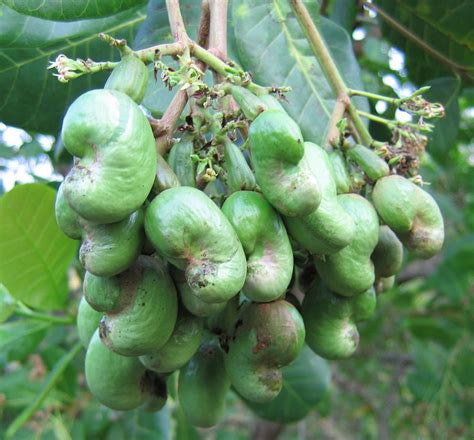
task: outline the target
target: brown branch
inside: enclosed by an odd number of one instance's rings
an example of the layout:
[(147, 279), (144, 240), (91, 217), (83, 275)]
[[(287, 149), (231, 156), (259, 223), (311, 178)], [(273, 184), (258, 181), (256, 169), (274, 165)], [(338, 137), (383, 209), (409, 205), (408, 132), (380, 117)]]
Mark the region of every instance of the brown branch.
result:
[(169, 22), (172, 34), (175, 41), (180, 43), (187, 44), (189, 40), (181, 13), (179, 2), (179, 0), (166, 0), (166, 4), (168, 15)]
[(337, 126), (337, 124), (343, 117), (349, 103), (349, 97), (344, 94), (340, 94), (337, 99), (329, 122), (329, 128), (326, 139), (326, 144), (331, 145), (335, 145), (339, 140), (341, 134)]

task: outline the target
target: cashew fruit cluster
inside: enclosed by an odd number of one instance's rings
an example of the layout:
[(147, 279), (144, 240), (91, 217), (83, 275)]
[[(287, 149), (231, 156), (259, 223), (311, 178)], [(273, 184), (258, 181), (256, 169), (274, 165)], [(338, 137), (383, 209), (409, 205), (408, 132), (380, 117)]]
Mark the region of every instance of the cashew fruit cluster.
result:
[(216, 96), (209, 97), (205, 106), (196, 97), (191, 114), (178, 127), (166, 153), (157, 153), (154, 134), (139, 105), (147, 88), (148, 69), (133, 52), (126, 52), (102, 90), (88, 91), (73, 103), (64, 117), (62, 135), (66, 149), (75, 156), (74, 165), (57, 192), (56, 220), (66, 235), (81, 241), (78, 258), (85, 270), (82, 295), (77, 316), (78, 335), (87, 352), (85, 359), (86, 381), (92, 393), (102, 404), (117, 410), (158, 410), (165, 404), (168, 386), (177, 388), (174, 394), (189, 422), (198, 427), (212, 427), (224, 417), (226, 400), (230, 388), (247, 402), (262, 404), (276, 399), (282, 388), (282, 370), (297, 358), (305, 343), (317, 354), (330, 360), (352, 356), (359, 343), (358, 324), (376, 314), (376, 295), (391, 286), (402, 266), (404, 247), (425, 259), (440, 251), (444, 235), (442, 215), (432, 196), (408, 178), (397, 174), (381, 151), (357, 144), (328, 149), (304, 140), (299, 127), (273, 95), (256, 96), (247, 88), (233, 83), (222, 89), (241, 109), (224, 115), (208, 105)]

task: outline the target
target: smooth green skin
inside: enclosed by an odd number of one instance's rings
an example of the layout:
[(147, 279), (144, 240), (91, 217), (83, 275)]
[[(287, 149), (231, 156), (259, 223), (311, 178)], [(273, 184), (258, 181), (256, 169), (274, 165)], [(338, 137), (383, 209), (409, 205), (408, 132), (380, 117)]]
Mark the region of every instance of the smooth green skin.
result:
[(194, 152), (193, 139), (185, 134), (182, 139), (172, 147), (168, 156), (168, 163), (178, 178), (178, 179), (182, 186), (196, 187), (196, 168), (191, 156)]
[(63, 188), (63, 184), (61, 184), (58, 189), (56, 196), (55, 205), (55, 214), (57, 223), (61, 230), (69, 237), (73, 239), (81, 239), (82, 235), (81, 219), (77, 213), (71, 208), (67, 202), (64, 197)]
[(181, 368), (190, 360), (199, 347), (202, 337), (204, 328), (202, 319), (200, 319), (191, 315), (182, 313), (178, 318), (172, 334), (170, 338), (162, 348), (157, 351), (145, 356), (140, 356), (140, 360), (145, 367), (158, 373), (169, 373)]
[(372, 254), (371, 258), (374, 264), (375, 272), (377, 278), (384, 277), (390, 277), (398, 273), (401, 269), (403, 261), (403, 245), (392, 230), (387, 225), (381, 225), (379, 229), (379, 238), (376, 246)]
[(149, 75), (147, 66), (135, 55), (132, 53), (124, 56), (116, 67), (115, 67), (104, 85), (104, 89), (116, 90), (126, 94), (138, 104), (140, 104), (144, 97), (147, 88)]
[(329, 158), (332, 166), (337, 192), (339, 194), (350, 193), (352, 185), (350, 176), (344, 157), (340, 151), (336, 151), (329, 152)]
[(81, 263), (86, 270), (97, 276), (108, 277), (115, 275), (127, 269), (135, 260), (138, 256), (144, 240), (143, 226), (144, 216), (143, 211), (140, 210), (133, 213), (127, 218), (118, 223), (101, 225), (84, 222), (82, 223), (83, 231), (83, 240), (80, 248), (79, 257)]
[(136, 357), (125, 357), (110, 351), (101, 341), (97, 330), (91, 340), (88, 347), (85, 360), (85, 373), (88, 386), (93, 395), (104, 405), (112, 409), (119, 410), (131, 410), (139, 407), (146, 401), (152, 389), (149, 376), (146, 372), (145, 368)]
[(351, 356), (357, 348), (359, 341), (359, 334), (355, 323), (370, 318), (375, 312), (376, 301), (375, 290), (371, 288), (361, 294), (348, 298), (333, 293), (321, 283), (317, 283), (305, 296), (302, 306), (302, 313), (306, 331), (306, 343), (315, 353), (327, 359), (343, 359)]
[(364, 146), (357, 144), (347, 150), (347, 154), (353, 161), (357, 163), (367, 176), (374, 181), (386, 176), (390, 173), (390, 168), (387, 162), (380, 157), (372, 150)]
[(79, 304), (76, 321), (77, 328), (79, 339), (84, 347), (87, 348), (92, 337), (95, 331), (98, 329), (99, 323), (102, 317), (102, 313), (100, 313), (93, 309), (87, 302), (83, 296)]
[(305, 141), (305, 154), (308, 159), (312, 171), (316, 176), (322, 195), (321, 203), (315, 211), (305, 217), (284, 217), (285, 223), (289, 233), (300, 245), (313, 254), (325, 255), (336, 253), (351, 243), (355, 233), (355, 224), (351, 217), (344, 209), (339, 201), (333, 172), (328, 155), (323, 148)]
[(93, 309), (99, 312), (115, 312), (122, 307), (122, 293), (120, 280), (120, 276), (108, 277), (100, 277), (86, 271), (84, 278), (83, 285), (84, 298)]
[(119, 222), (138, 209), (146, 199), (154, 181), (157, 154), (155, 148), (154, 137), (147, 118), (131, 98), (119, 91), (99, 89), (87, 92), (74, 101), (69, 108), (63, 121), (62, 136), (66, 150), (77, 158), (74, 165), (63, 184), (64, 196), (70, 205), (80, 216), (89, 221), (101, 224)]
[(234, 331), (238, 316), (240, 300), (240, 296), (237, 295), (227, 302), (222, 310), (209, 317), (205, 320), (205, 327), (211, 332), (218, 335), (226, 335), (224, 336), (232, 335)]
[(133, 266), (126, 272), (119, 275), (122, 308), (114, 313), (106, 313), (100, 324), (100, 335), (103, 342), (114, 352), (126, 356), (139, 356), (152, 353), (163, 347), (171, 336), (176, 323), (178, 303), (176, 290), (164, 263), (153, 257), (141, 256)]
[(378, 213), (383, 220), (397, 235), (406, 247), (417, 256), (425, 259), (433, 256), (441, 250), (444, 239), (444, 224), (442, 215), (436, 202), (431, 195), (410, 181), (398, 175), (393, 175), (380, 179), (376, 184), (372, 193), (372, 201)]
[(106, 225), (90, 223), (79, 216), (69, 205), (64, 196), (62, 184), (59, 188), (56, 199), (55, 208), (57, 223), (64, 233), (74, 239), (83, 239), (80, 249), (79, 256), (80, 261), (86, 270), (98, 276), (107, 277), (115, 275), (127, 269), (137, 257), (143, 244), (144, 236), (143, 228), (144, 216), (142, 209), (133, 213), (127, 218), (119, 222)]
[(81, 20), (108, 16), (145, 3), (144, 0), (73, 0), (5, 0), (4, 3), (21, 14), (29, 15), (50, 20), (65, 21)]
[(181, 302), (185, 309), (189, 311), (193, 315), (199, 317), (208, 317), (220, 312), (226, 307), (227, 302), (215, 303), (208, 303), (198, 298), (194, 293), (186, 281), (185, 272), (171, 266), (170, 269), (170, 273), (173, 279), (181, 300)]
[(305, 157), (305, 152), (301, 132), (296, 122), (285, 113), (277, 110), (267, 110), (260, 114), (252, 123), (249, 130), (249, 140), (251, 148), (251, 157), (257, 183), (268, 201), (282, 214), (291, 217), (308, 215), (318, 207), (322, 196), (315, 176), (311, 171), (308, 162)]
[(234, 228), (243, 247), (247, 260), (247, 275), (243, 289), (243, 293), (250, 299), (257, 302), (269, 302), (277, 299), (284, 294), (291, 280), (294, 265), (292, 249), (284, 224), (280, 217), (262, 195), (252, 191), (237, 191), (227, 199), (222, 207), (222, 211)]
[(194, 293), (200, 300), (211, 303), (226, 302), (240, 291), (245, 281), (247, 264), (242, 246), (232, 226), (217, 206), (202, 192), (196, 189), (183, 186), (166, 190), (158, 195), (151, 203), (147, 209), (145, 217), (145, 232), (156, 250), (176, 267), (185, 271), (186, 281)]
[(239, 313), (234, 336), (229, 342), (229, 348), (225, 358), (225, 367), (233, 387), (245, 399), (261, 403), (270, 401), (278, 395), (282, 387), (282, 375), (281, 368), (292, 362), (297, 356), (303, 347), (305, 336), (305, 329), (301, 315), (293, 305), (282, 299), (271, 303), (248, 303), (242, 306)]
[(260, 95), (259, 97), (260, 101), (264, 103), (266, 107), (267, 110), (277, 110), (285, 112), (284, 108), (278, 99), (273, 95), (269, 94), (264, 94), (266, 95)]
[(203, 342), (196, 353), (185, 367), (180, 372), (178, 386), (178, 396), (181, 407), (187, 419), (192, 425), (200, 427), (210, 427), (215, 425), (223, 418), (225, 410), (225, 399), (230, 387), (230, 382), (226, 374), (224, 366), (224, 356), (219, 346), (217, 338), (208, 336)]
[(179, 180), (177, 176), (163, 157), (159, 153), (157, 156), (157, 164), (155, 180), (153, 186), (152, 191), (155, 196), (159, 193), (167, 189), (179, 186), (181, 185)]
[(226, 141), (224, 144), (224, 157), (227, 173), (227, 186), (229, 194), (242, 190), (254, 190), (256, 185), (255, 177), (246, 160), (241, 150), (235, 144), (230, 141)]
[(328, 286), (334, 292), (344, 296), (351, 296), (359, 294), (370, 288), (375, 281), (374, 266), (370, 258), (378, 240), (379, 232), (379, 223), (377, 213), (371, 204), (362, 196), (355, 194), (345, 194), (338, 197), (343, 207), (355, 222), (355, 233), (352, 242), (337, 253), (327, 255), (323, 258), (315, 257), (316, 268), (320, 277)]
[(265, 110), (267, 106), (255, 95), (246, 88), (236, 85), (230, 86), (232, 96), (235, 100), (240, 108), (242, 112), (247, 119), (253, 120), (261, 113)]

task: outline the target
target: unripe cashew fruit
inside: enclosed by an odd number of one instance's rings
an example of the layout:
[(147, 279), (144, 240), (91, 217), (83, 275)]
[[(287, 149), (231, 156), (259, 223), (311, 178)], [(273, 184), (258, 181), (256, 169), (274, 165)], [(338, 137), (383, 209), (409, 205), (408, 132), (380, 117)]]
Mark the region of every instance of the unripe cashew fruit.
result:
[(100, 324), (100, 336), (105, 345), (112, 351), (125, 356), (138, 356), (148, 354), (156, 351), (165, 345), (171, 335), (177, 319), (177, 294), (173, 283), (167, 271), (165, 264), (155, 257), (141, 256), (131, 268), (117, 277), (121, 292), (120, 297), (121, 307), (112, 313), (107, 311)]
[(243, 286), (246, 278), (246, 258), (240, 242), (230, 223), (218, 207), (201, 191), (188, 187), (177, 187), (166, 190), (158, 195), (147, 208), (145, 218), (145, 226), (146, 234), (157, 251), (176, 267), (185, 271), (186, 280), (196, 296), (203, 301), (211, 303), (225, 302), (237, 294)]
[(372, 192), (373, 203), (378, 213), (384, 221), (397, 235), (407, 248), (422, 258), (430, 258), (441, 250), (444, 239), (444, 224), (442, 215), (436, 202), (431, 195), (410, 181), (401, 176), (392, 175), (378, 180)]
[(83, 283), (83, 289), (84, 297), (88, 304), (95, 310), (99, 312), (108, 312), (112, 313), (117, 311), (123, 307), (122, 289), (121, 288), (120, 276), (106, 277), (102, 277), (96, 276), (91, 273), (86, 271)]
[(95, 331), (98, 329), (99, 323), (102, 317), (102, 313), (100, 313), (93, 309), (87, 302), (83, 296), (79, 304), (76, 322), (79, 339), (86, 349)]
[(379, 238), (376, 246), (372, 254), (371, 258), (373, 262), (375, 270), (375, 274), (377, 278), (384, 277), (390, 277), (396, 274), (400, 271), (403, 261), (403, 246), (393, 231), (387, 225), (381, 225), (379, 229)]
[[(241, 296), (237, 295), (227, 302), (222, 310), (215, 314), (208, 317), (205, 321), (205, 327), (212, 333), (222, 336), (228, 336), (233, 334), (239, 311), (240, 297)], [(225, 350), (223, 337), (221, 340), (221, 347)]]
[(77, 158), (74, 166), (66, 178), (63, 185), (64, 196), (70, 205), (80, 216), (89, 221), (97, 223), (111, 223), (123, 220), (142, 205), (151, 189), (155, 177), (156, 155), (154, 138), (149, 122), (135, 102), (122, 92), (101, 89), (90, 91), (82, 95), (72, 103), (63, 119), (62, 136), (66, 149)]
[(388, 277), (381, 277), (377, 279), (374, 285), (376, 293), (382, 293), (386, 291), (391, 289), (394, 286), (395, 282), (395, 275)]
[(379, 223), (377, 214), (371, 203), (361, 196), (356, 194), (345, 194), (338, 197), (343, 207), (355, 222), (355, 233), (352, 242), (337, 253), (327, 255), (323, 258), (315, 257), (315, 265), (320, 277), (332, 291), (344, 296), (352, 296), (362, 293), (371, 287), (375, 279), (374, 266), (370, 258), (378, 240), (379, 232)]
[(282, 375), (281, 368), (294, 360), (302, 349), (305, 337), (305, 330), (302, 318), (296, 308), (285, 300), (280, 300), (270, 303), (246, 303), (240, 309), (234, 335), (229, 342), (229, 348), (225, 358), (225, 365), (227, 373), (234, 388), (244, 398), (252, 401), (261, 403), (270, 401), (278, 395), (282, 387)]
[(305, 296), (302, 306), (302, 313), (306, 331), (306, 343), (315, 353), (327, 359), (342, 359), (351, 356), (357, 348), (359, 341), (359, 335), (356, 323), (371, 317), (375, 311), (376, 301), (375, 291), (372, 287), (363, 293), (350, 297), (345, 297), (332, 293), (323, 283), (317, 283)]
[(252, 123), (249, 130), (249, 138), (251, 149), (251, 158), (255, 173), (256, 180), (267, 200), (282, 214), (290, 217), (308, 215), (318, 207), (321, 199), (321, 193), (316, 178), (309, 168), (309, 164), (306, 158), (301, 132), (296, 122), (285, 113), (277, 110), (267, 110), (260, 114)]
[(224, 157), (227, 173), (227, 187), (230, 195), (231, 194), (236, 191), (245, 190), (254, 190), (256, 185), (255, 178), (241, 150), (234, 143), (227, 139), (224, 144)]
[(164, 346), (155, 352), (144, 356), (140, 356), (140, 360), (145, 367), (158, 373), (170, 373), (184, 366), (192, 357), (199, 347), (203, 333), (203, 320), (186, 313), (181, 313), (178, 317), (172, 334)]
[(334, 178), (336, 185), (337, 190), (337, 194), (341, 194), (350, 193), (352, 185), (350, 175), (343, 155), (339, 150), (334, 150), (329, 153), (329, 157), (333, 170), (334, 174)]
[(260, 101), (263, 102), (266, 107), (267, 110), (278, 110), (284, 112), (286, 111), (280, 102), (274, 95), (270, 94), (265, 94), (259, 96)]
[(80, 248), (79, 257), (81, 263), (86, 270), (98, 276), (109, 277), (124, 271), (134, 262), (138, 255), (143, 244), (144, 236), (143, 226), (144, 218), (143, 211), (140, 209), (121, 221), (117, 223), (101, 225), (86, 222), (82, 223), (83, 231), (83, 240)]
[(294, 265), (291, 245), (284, 225), (280, 217), (262, 195), (252, 191), (237, 191), (227, 199), (222, 207), (222, 211), (234, 228), (242, 245), (247, 258), (247, 275), (243, 288), (243, 292), (249, 299), (259, 302), (269, 302), (277, 299), (284, 294), (291, 280)]
[(242, 112), (247, 119), (253, 120), (261, 113), (267, 109), (266, 106), (259, 98), (246, 88), (241, 86), (235, 85), (230, 86), (232, 96), (235, 100), (240, 108)]
[(127, 95), (131, 98), (138, 104), (140, 104), (144, 97), (147, 88), (149, 75), (147, 66), (133, 53), (125, 54), (119, 63), (113, 70), (105, 84), (103, 89), (117, 90)]
[(317, 209), (308, 215), (300, 217), (288, 217), (284, 218), (289, 234), (306, 249), (313, 254), (331, 254), (337, 252), (347, 246), (352, 241), (355, 231), (354, 221), (341, 205), (337, 194), (335, 181), (329, 157), (325, 150), (314, 144), (305, 141), (305, 155), (316, 178), (322, 195), (321, 201)]
[(194, 293), (186, 281), (185, 272), (178, 269), (170, 265), (170, 273), (174, 282), (182, 303), (185, 309), (195, 316), (200, 317), (208, 317), (220, 312), (226, 307), (227, 302), (214, 303), (210, 303), (203, 301), (197, 296)]
[(168, 163), (178, 178), (179, 182), (184, 186), (196, 187), (196, 168), (191, 156), (194, 152), (193, 141), (191, 137), (185, 134), (179, 142), (173, 145), (167, 159)]
[(144, 215), (142, 210), (135, 212), (120, 222), (108, 224), (97, 224), (88, 222), (79, 216), (69, 205), (64, 197), (63, 184), (59, 187), (56, 199), (55, 212), (58, 224), (65, 234), (75, 239), (83, 238), (79, 254), (80, 261), (86, 270), (98, 276), (108, 277), (119, 273), (127, 269), (137, 257), (143, 244), (144, 234), (143, 227)]
[(390, 173), (390, 169), (388, 163), (380, 157), (372, 150), (364, 146), (358, 144), (347, 149), (347, 154), (353, 161), (357, 163), (364, 173), (371, 179), (375, 181), (382, 177), (386, 176)]
[(125, 411), (137, 408), (143, 404), (149, 399), (166, 394), (166, 388), (164, 389), (161, 381), (155, 373), (147, 370), (136, 357), (125, 357), (111, 351), (104, 345), (100, 339), (98, 330), (96, 331), (91, 340), (88, 347), (85, 360), (85, 373), (88, 386), (93, 395), (104, 405), (112, 409)]
[(224, 356), (219, 346), (217, 338), (218, 337), (207, 335), (196, 353), (185, 367), (180, 372), (178, 386), (178, 396), (181, 407), (187, 419), (192, 425), (202, 427), (210, 427), (218, 423), (224, 415), (226, 395), (230, 387), (230, 382), (226, 374), (224, 366)]
[(169, 188), (176, 187), (181, 185), (179, 179), (170, 166), (163, 157), (159, 154), (157, 154), (157, 163), (155, 180), (153, 185), (152, 192), (155, 196), (159, 193)]

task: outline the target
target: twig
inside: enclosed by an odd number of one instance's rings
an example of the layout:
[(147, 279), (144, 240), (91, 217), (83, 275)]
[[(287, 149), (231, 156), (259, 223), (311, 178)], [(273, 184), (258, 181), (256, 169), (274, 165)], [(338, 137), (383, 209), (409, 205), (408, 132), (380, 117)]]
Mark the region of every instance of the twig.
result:
[(330, 120), (329, 124), (329, 128), (326, 139), (326, 144), (330, 145), (334, 145), (339, 141), (341, 134), (337, 124), (343, 117), (347, 107), (349, 99), (348, 99), (347, 95), (343, 95), (338, 97), (335, 104)]
[[(314, 24), (308, 11), (302, 0), (290, 0), (291, 5), (298, 20), (315, 55), (318, 60), (326, 78), (330, 84), (336, 96), (348, 95), (348, 89), (331, 56), (322, 36)], [(372, 144), (373, 140), (359, 115), (355, 106), (350, 101), (347, 107), (347, 109), (349, 115), (364, 144), (368, 146)]]
[(15, 310), (15, 314), (25, 317), (37, 320), (52, 323), (50, 324), (70, 325), (75, 323), (75, 317), (63, 317), (55, 316), (34, 311), (20, 304)]
[(8, 428), (5, 434), (5, 439), (12, 439), (15, 434), (33, 415), (40, 407), (61, 377), (65, 370), (82, 348), (82, 343), (76, 343), (58, 362), (50, 373), (42, 389), (30, 405), (21, 412), (13, 421)]

